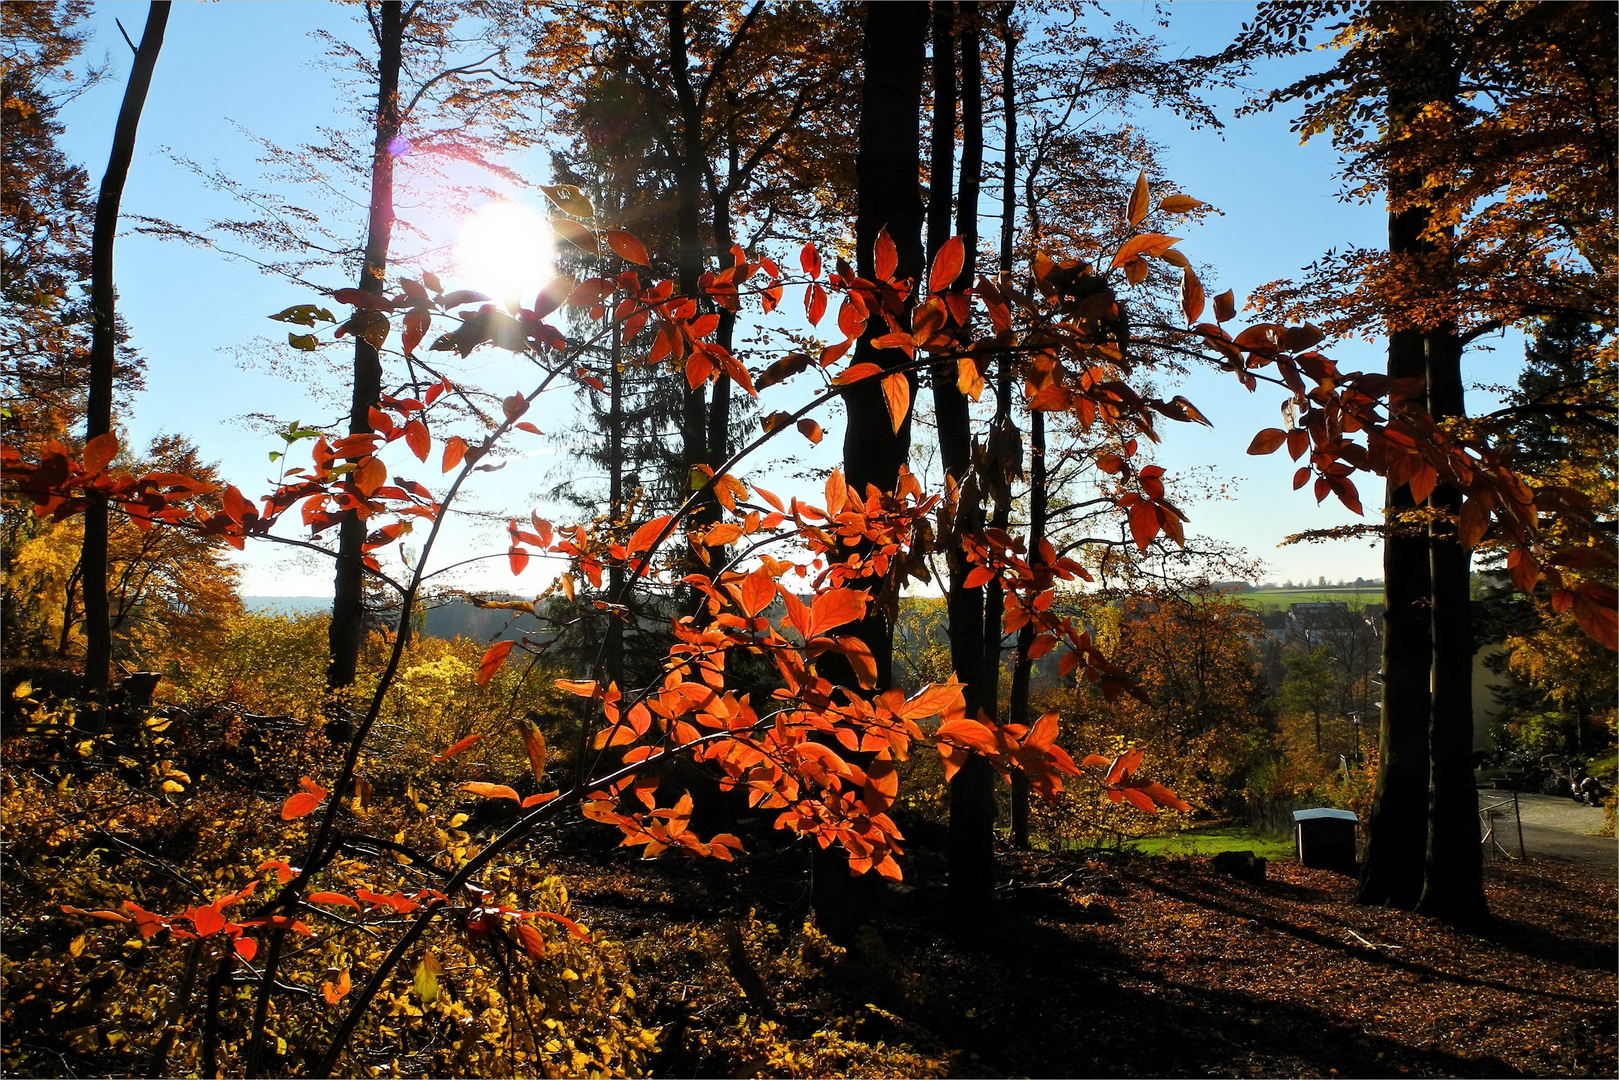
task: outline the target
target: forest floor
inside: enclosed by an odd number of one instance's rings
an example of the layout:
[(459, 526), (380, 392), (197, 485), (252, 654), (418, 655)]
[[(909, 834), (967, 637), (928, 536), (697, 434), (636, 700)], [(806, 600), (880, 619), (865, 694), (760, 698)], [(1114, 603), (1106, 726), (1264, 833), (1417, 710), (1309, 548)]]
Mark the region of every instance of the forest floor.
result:
[(1612, 872), (1545, 857), (1487, 866), (1487, 887), (1496, 925), (1481, 935), (1462, 934), (1421, 915), (1354, 905), (1352, 879), (1278, 860), (1259, 883), (1223, 875), (1206, 859), (1004, 852), (995, 923), (965, 926), (948, 915), (939, 866), (913, 859), (907, 885), (889, 890), (878, 925), (844, 951), (804, 925), (808, 881), (795, 852), (753, 857), (751, 869), (669, 859), (632, 867), (618, 859), (563, 859), (580, 917), (627, 945), (634, 959), (643, 1012), (665, 1025), (654, 1072), (664, 1076), (885, 1075), (982, 1076), (1612, 1076), (1616, 1074), (1616, 885)]

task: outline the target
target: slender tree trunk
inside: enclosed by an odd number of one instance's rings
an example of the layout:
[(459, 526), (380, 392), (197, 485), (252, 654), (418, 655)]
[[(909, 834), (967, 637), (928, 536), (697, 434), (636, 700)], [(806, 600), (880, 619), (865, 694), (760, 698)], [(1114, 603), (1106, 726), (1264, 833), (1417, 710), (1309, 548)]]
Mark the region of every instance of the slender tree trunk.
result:
[[(1003, 160), (1003, 203), (1000, 227), (999, 273), (1003, 283), (1009, 283), (1013, 276), (1017, 197), (1017, 117), (1015, 67), (1017, 37), (1011, 23), (1017, 5), (1014, 0), (1000, 5), (998, 19), (1002, 48), (1001, 87), (1004, 137)], [(1045, 536), (1047, 508), (1044, 414), (1035, 411), (1030, 418), (1030, 507), (1029, 552), (1036, 552)], [(1020, 628), (1015, 649), (1007, 714), (1008, 723), (1028, 724), (1032, 661), (1029, 654), (1035, 637), (1032, 623)], [(1018, 770), (1012, 774), (1010, 824), (1012, 845), (1020, 850), (1029, 850), (1030, 790), (1027, 775)], [(1009, 418), (1012, 387), (1012, 358), (1008, 354), (1000, 358), (996, 408), (1006, 410)], [(998, 588), (993, 603), (986, 603), (986, 635), (999, 635), (1001, 614)], [(997, 524), (1004, 528), (1009, 518), (1009, 505), (996, 507)]]
[[(928, 227), (930, 263), (951, 236), (951, 188), (957, 100), (956, 37), (961, 39), (960, 89), (963, 142), (956, 224), (967, 258), (956, 286), (973, 281), (977, 234), (977, 203), (982, 167), (982, 101), (977, 28), (973, 12), (954, 3), (936, 2), (933, 6), (933, 122)], [(993, 898), (995, 775), (987, 761), (973, 755), (956, 774), (950, 784), (949, 895), (956, 914), (972, 918), (988, 914)], [(985, 623), (985, 588), (962, 585), (971, 568), (958, 539), (948, 543), (945, 551), (949, 573), (947, 608), (953, 666), (963, 683), (967, 716), (993, 718), (997, 715), (998, 648), (992, 651)], [(956, 538), (983, 532), (983, 479), (972, 475), (972, 437), (968, 400), (958, 387), (956, 364), (944, 363), (931, 368), (941, 460), (958, 493), (953, 528)]]
[[(93, 228), (91, 274), (92, 337), (85, 435), (86, 441), (112, 432), (112, 404), (117, 344), (116, 301), (114, 282), (114, 245), (123, 190), (131, 163), (139, 123), (165, 33), (170, 4), (163, 0), (150, 5), (140, 45), (136, 51), (114, 132), (112, 149), (99, 192)], [(91, 492), (85, 509), (81, 557), (86, 632), (85, 687), (98, 712), (105, 708), (110, 683), (112, 642), (108, 590), (108, 506), (105, 497)]]
[[(673, 0), (665, 5), (668, 59), (681, 122), (680, 140), (675, 158), (676, 203), (676, 228), (678, 248), (677, 278), (680, 294), (694, 298), (702, 308), (707, 305), (700, 286), (704, 267), (701, 206), (704, 187), (704, 155), (701, 137), (701, 112), (690, 76), (687, 43), (686, 2)], [(707, 384), (699, 383), (696, 387), (684, 386), (681, 431), (682, 467), (687, 485), (695, 485), (700, 477), (699, 466), (710, 465)], [(716, 501), (697, 508), (695, 522), (714, 521)], [(694, 550), (692, 571), (704, 570)]]
[[(356, 287), (374, 296), (383, 296), (395, 216), (394, 195), (395, 142), (401, 127), (399, 88), (406, 17), (399, 0), (386, 0), (380, 6), (377, 104), (367, 236), (364, 261)], [(363, 548), (367, 531), (367, 523), (351, 510), (340, 521), (329, 645), (328, 689), (338, 691), (354, 683), (365, 626)], [(380, 400), (382, 381), (381, 350), (355, 333), (349, 434), (370, 433), (369, 411)], [(347, 737), (348, 723), (341, 710), (330, 732), (338, 740)]]
[[(856, 222), (857, 273), (868, 280), (875, 277), (874, 248), (878, 233), (886, 227), (898, 251), (897, 276), (920, 279), (923, 269), (922, 227), (923, 209), (919, 186), (920, 154), (920, 115), (927, 26), (927, 3), (908, 1), (866, 5), (862, 47), (863, 79), (856, 162), (858, 207)], [(853, 386), (845, 396), (847, 414), (843, 458), (846, 481), (853, 492), (864, 494), (868, 485), (892, 492), (910, 449), (910, 417), (895, 430), (877, 380), (866, 380)], [(875, 874), (851, 879), (843, 853), (831, 848), (816, 853), (811, 901), (818, 921), (828, 934), (845, 940), (874, 914)], [(850, 628), (873, 651), (879, 688), (892, 685), (892, 628), (885, 613), (873, 607), (870, 615)], [(854, 350), (853, 363), (871, 362), (886, 368), (902, 366), (909, 359), (902, 350), (877, 350), (871, 340), (886, 330), (881, 317), (873, 317)], [(852, 686), (855, 682), (846, 665), (825, 664), (825, 669)]]

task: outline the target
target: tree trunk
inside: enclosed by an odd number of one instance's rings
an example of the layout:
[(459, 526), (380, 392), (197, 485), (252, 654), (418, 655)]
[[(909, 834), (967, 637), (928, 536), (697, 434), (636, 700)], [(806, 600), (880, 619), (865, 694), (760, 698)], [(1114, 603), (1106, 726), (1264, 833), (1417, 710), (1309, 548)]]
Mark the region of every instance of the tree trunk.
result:
[[(897, 276), (919, 279), (923, 270), (922, 227), (923, 207), (919, 186), (920, 154), (920, 115), (927, 26), (927, 3), (908, 1), (866, 5), (862, 49), (864, 75), (858, 128), (856, 249), (858, 274), (868, 279), (875, 277), (874, 248), (879, 231), (886, 227), (898, 251)], [(847, 417), (843, 457), (846, 481), (853, 492), (864, 494), (868, 484), (892, 492), (909, 453), (910, 416), (895, 431), (878, 380), (863, 380), (845, 394)], [(876, 875), (851, 878), (843, 853), (826, 848), (816, 853), (811, 900), (818, 922), (829, 935), (845, 940), (874, 914)], [(876, 663), (879, 689), (892, 684), (892, 626), (874, 604), (871, 614), (850, 628), (871, 650)], [(902, 350), (876, 350), (870, 342), (887, 329), (876, 314), (854, 349), (853, 363), (871, 362), (887, 368), (904, 365), (909, 359)], [(846, 665), (826, 664), (825, 668), (854, 683)]]
[[(1400, 522), (1400, 513), (1416, 507), (1408, 486), (1389, 485), (1386, 498), (1389, 532), (1385, 538), (1383, 689), (1379, 767), (1365, 859), (1357, 895), (1359, 902), (1412, 909), (1420, 898), (1424, 873), (1433, 649), (1431, 610), (1432, 580), (1427, 540), (1419, 526)], [(1403, 10), (1397, 5), (1381, 5), (1374, 13), (1394, 39), (1382, 54), (1388, 91), (1386, 138), (1396, 137), (1402, 126), (1437, 98), (1430, 44), (1419, 28), (1424, 13)], [(1416, 257), (1428, 250), (1423, 237), (1430, 218), (1425, 207), (1398, 205), (1423, 184), (1421, 174), (1397, 173), (1387, 177), (1390, 203), (1389, 248), (1391, 255)], [(1426, 350), (1421, 329), (1400, 327), (1390, 332), (1388, 373), (1393, 379), (1427, 380)], [(1414, 408), (1428, 408), (1426, 387), (1411, 401)]]
[[(112, 148), (98, 196), (92, 236), (91, 289), (92, 335), (85, 440), (112, 433), (112, 404), (117, 344), (116, 301), (114, 282), (114, 245), (123, 190), (131, 162), (139, 123), (163, 40), (170, 9), (167, 0), (151, 3), (140, 45), (136, 51), (114, 132)], [(81, 558), (86, 640), (84, 684), (98, 712), (106, 707), (111, 672), (111, 625), (107, 584), (108, 562), (108, 505), (104, 496), (91, 492), (85, 508)]]
[[(356, 286), (363, 292), (383, 296), (395, 214), (393, 193), (396, 139), (401, 129), (399, 85), (406, 18), (399, 0), (386, 0), (380, 7), (378, 85), (370, 203), (364, 263)], [(367, 532), (367, 523), (352, 511), (345, 514), (340, 524), (329, 641), (328, 689), (336, 692), (354, 683), (365, 626), (363, 546)], [(381, 398), (382, 372), (380, 350), (355, 333), (349, 434), (370, 433), (369, 411)], [(346, 738), (348, 723), (341, 708), (330, 734), (336, 739)]]
[[(968, 400), (958, 387), (956, 363), (947, 361), (931, 368), (940, 453), (946, 475), (955, 483), (957, 498), (953, 523), (954, 538), (947, 538), (945, 554), (949, 573), (947, 612), (953, 667), (963, 683), (967, 716), (994, 718), (997, 712), (998, 648), (992, 657), (985, 625), (985, 588), (962, 585), (971, 568), (958, 537), (983, 533), (983, 484), (972, 472), (972, 436)], [(977, 33), (971, 12), (947, 1), (933, 4), (933, 115), (929, 183), (928, 232), (930, 264), (950, 238), (957, 95), (956, 38), (960, 29), (963, 148), (956, 224), (967, 258), (955, 286), (971, 282), (976, 248), (977, 201), (982, 163), (982, 110)], [(950, 784), (949, 851), (949, 895), (952, 908), (962, 917), (983, 917), (991, 907), (993, 888), (994, 771), (985, 760), (974, 754), (955, 775)]]
[[(690, 76), (687, 46), (686, 2), (673, 0), (666, 4), (667, 54), (681, 122), (680, 140), (675, 158), (676, 204), (676, 227), (678, 247), (677, 279), (680, 294), (695, 299), (701, 308), (707, 306), (701, 287), (704, 264), (701, 205), (704, 188), (704, 155), (701, 137), (701, 111)], [(684, 386), (681, 431), (682, 465), (687, 485), (696, 486), (700, 466), (710, 464), (706, 384), (700, 383), (696, 387)], [(693, 514), (693, 524), (716, 520), (718, 501), (708, 500)], [(705, 571), (694, 550), (690, 570), (696, 573)], [(695, 592), (691, 593), (693, 606), (701, 604)]]
[[(1428, 842), (1423, 891), (1416, 910), (1460, 926), (1478, 927), (1490, 918), (1483, 886), (1483, 854), (1479, 839), (1478, 802), (1472, 756), (1473, 746), (1472, 684), (1473, 648), (1470, 603), (1470, 553), (1460, 545), (1454, 522), (1462, 502), (1461, 493), (1447, 483), (1438, 485), (1430, 498), (1430, 505), (1448, 517), (1430, 522), (1428, 542), (1432, 583), (1433, 662), (1430, 735), (1431, 787)], [(1435, 420), (1465, 417), (1460, 345), (1454, 325), (1443, 325), (1426, 334), (1429, 404)]]

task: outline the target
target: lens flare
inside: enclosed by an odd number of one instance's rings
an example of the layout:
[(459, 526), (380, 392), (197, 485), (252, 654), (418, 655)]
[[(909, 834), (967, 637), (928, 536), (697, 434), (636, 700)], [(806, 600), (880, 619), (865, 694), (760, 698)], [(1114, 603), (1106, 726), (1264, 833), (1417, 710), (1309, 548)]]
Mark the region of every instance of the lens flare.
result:
[(512, 202), (498, 201), (481, 206), (463, 222), (455, 247), (457, 284), (486, 293), (501, 303), (517, 302), (530, 306), (542, 285), (554, 275), (552, 232), (546, 220), (531, 208)]

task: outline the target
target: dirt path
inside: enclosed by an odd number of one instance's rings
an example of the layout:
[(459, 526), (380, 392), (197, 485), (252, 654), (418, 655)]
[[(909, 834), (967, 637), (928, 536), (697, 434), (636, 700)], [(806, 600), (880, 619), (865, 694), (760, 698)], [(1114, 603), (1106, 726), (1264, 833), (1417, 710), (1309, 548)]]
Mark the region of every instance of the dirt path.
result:
[[(1537, 794), (1518, 793), (1518, 804), (1522, 820), (1524, 849), (1529, 857), (1546, 857), (1612, 870), (1619, 869), (1619, 843), (1613, 838), (1593, 835), (1602, 827), (1604, 815), (1603, 809), (1575, 802), (1571, 799)], [(1497, 826), (1500, 842), (1509, 852), (1516, 856), (1517, 850), (1512, 818), (1511, 792), (1479, 791), (1481, 806), (1504, 802), (1504, 813)]]

